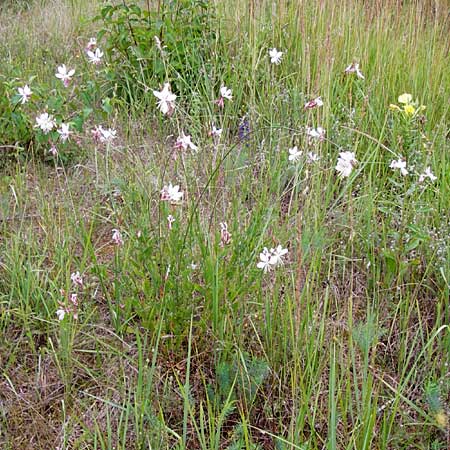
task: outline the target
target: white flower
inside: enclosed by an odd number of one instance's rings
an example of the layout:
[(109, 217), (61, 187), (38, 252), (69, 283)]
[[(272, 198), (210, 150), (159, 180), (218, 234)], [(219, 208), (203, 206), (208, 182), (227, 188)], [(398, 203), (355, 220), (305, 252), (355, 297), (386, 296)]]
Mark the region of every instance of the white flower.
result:
[(94, 50), (96, 51), (89, 50), (86, 52), (90, 62), (93, 64), (98, 65), (101, 63), (101, 60), (104, 55), (104, 53), (99, 49), (101, 48), (98, 48)]
[(68, 69), (65, 64), (60, 65), (62, 66), (58, 66), (56, 75), (55, 76), (62, 81), (66, 88), (69, 84), (72, 78), (75, 73), (75, 69)]
[(318, 161), (320, 158), (320, 156), (313, 152), (308, 152), (307, 156), (308, 160), (309, 163), (313, 163)]
[(175, 147), (176, 148), (181, 148), (185, 150), (189, 148), (194, 151), (198, 149), (196, 145), (192, 143), (190, 135), (186, 135), (185, 136), (184, 131), (181, 136), (179, 136), (176, 142)]
[(168, 225), (168, 229), (170, 230), (172, 229), (172, 225), (175, 221), (176, 220), (172, 215), (168, 215), (167, 217)]
[(419, 177), (419, 183), (421, 183), (427, 178), (428, 178), (433, 182), (438, 178), (431, 172), (431, 168), (429, 167), (427, 167), (424, 172)]
[(68, 140), (70, 135), (69, 124), (61, 123), (60, 127), (57, 131), (60, 135), (61, 140), (64, 142)]
[(265, 246), (263, 250), (260, 254), (260, 260), (257, 264), (257, 268), (262, 269), (265, 273), (270, 270), (271, 266), (270, 261), (271, 255), (267, 248)]
[(117, 229), (113, 229), (112, 232), (112, 241), (118, 246), (122, 246), (124, 243), (122, 236), (119, 230)]
[(111, 143), (116, 137), (117, 132), (116, 130), (111, 128), (105, 129), (100, 125), (95, 127), (92, 131), (92, 133), (94, 141), (98, 142), (107, 143)]
[(55, 126), (56, 124), (53, 117), (47, 113), (42, 113), (42, 114), (36, 117), (36, 125), (34, 126), (41, 128), (45, 135), (46, 134), (52, 130)]
[(320, 107), (323, 106), (323, 102), (320, 96), (316, 98), (306, 103), (305, 102), (304, 108), (307, 109), (312, 109), (316, 107)]
[(316, 129), (308, 127), (306, 129), (306, 133), (309, 137), (317, 139), (321, 141), (323, 141), (325, 137), (325, 130), (321, 127), (317, 127), (317, 129)]
[(220, 94), (222, 98), (226, 99), (231, 101), (232, 99), (232, 90), (228, 88), (225, 86), (224, 86), (220, 88)]
[(408, 171), (406, 168), (406, 161), (400, 159), (398, 160), (394, 160), (391, 162), (389, 167), (395, 170), (395, 169), (399, 169), (402, 176), (404, 176), (408, 175)]
[(352, 73), (356, 73), (358, 78), (364, 79), (364, 77), (359, 68), (359, 64), (357, 63), (352, 63), (345, 69), (345, 73), (347, 74)]
[(297, 162), (300, 160), (302, 153), (302, 151), (299, 151), (297, 146), (292, 147), (294, 148), (290, 148), (288, 149), (289, 153), (289, 161), (296, 162)]
[(165, 52), (164, 49), (168, 46), (162, 45), (162, 43), (158, 36), (155, 35), (154, 38), (157, 49), (160, 51), (163, 56), (165, 56)]
[(58, 320), (62, 321), (64, 319), (66, 312), (64, 309), (61, 308), (56, 311), (56, 314), (58, 318)]
[(288, 250), (283, 248), (280, 244), (275, 249), (271, 247), (270, 252), (265, 246), (260, 255), (260, 260), (257, 264), (257, 267), (265, 272), (269, 271), (273, 267), (283, 264), (283, 256), (287, 254)]
[(270, 251), (270, 256), (269, 263), (273, 266), (282, 265), (283, 263), (283, 259), (282, 261), (283, 256), (287, 254), (288, 250), (284, 248), (280, 245), (278, 245), (275, 249), (271, 248)]
[(76, 272), (71, 274), (71, 280), (74, 285), (82, 287), (83, 285), (83, 280), (81, 276), (79, 271)]
[(88, 42), (85, 49), (87, 51), (85, 52), (92, 51), (97, 45), (97, 41), (95, 37), (91, 37)]
[(169, 201), (175, 203), (179, 203), (182, 199), (184, 194), (183, 193), (180, 189), (179, 185), (177, 185), (173, 186), (170, 182), (169, 185), (165, 185), (161, 191), (161, 200), (164, 201)]
[(355, 157), (355, 153), (347, 151), (348, 152), (340, 152), (339, 156), (335, 170), (339, 172), (339, 176), (342, 178), (347, 177), (351, 174), (353, 168), (357, 161)]
[(19, 87), (18, 90), (18, 94), (20, 95), (21, 99), (21, 104), (23, 104), (27, 102), (30, 98), (32, 94), (32, 92), (28, 85), (23, 86), (25, 87)]
[(111, 128), (105, 129), (103, 129), (100, 125), (100, 133), (101, 131), (100, 141), (104, 143), (109, 143), (113, 141), (116, 137), (117, 132), (116, 130)]
[(404, 104), (408, 105), (411, 104), (412, 100), (412, 95), (408, 93), (404, 93), (398, 97), (398, 102)]
[(78, 306), (78, 297), (76, 293), (71, 293), (70, 298), (71, 303), (75, 306)]
[(169, 115), (174, 111), (175, 107), (175, 100), (177, 96), (171, 92), (169, 83), (165, 83), (163, 89), (160, 91), (153, 90), (153, 94), (158, 98), (158, 107), (163, 114), (167, 114)]
[(232, 240), (232, 234), (228, 231), (228, 227), (226, 222), (222, 222), (218, 225), (220, 225), (220, 229), (221, 243), (220, 242), (221, 247), (223, 247), (230, 244)]
[(211, 134), (212, 136), (220, 138), (221, 135), (223, 130), (221, 129), (223, 128), (216, 128), (213, 124)]
[(271, 49), (269, 49), (269, 56), (271, 60), (271, 63), (278, 65), (281, 63), (281, 59), (283, 54), (283, 52), (280, 52), (275, 48)]

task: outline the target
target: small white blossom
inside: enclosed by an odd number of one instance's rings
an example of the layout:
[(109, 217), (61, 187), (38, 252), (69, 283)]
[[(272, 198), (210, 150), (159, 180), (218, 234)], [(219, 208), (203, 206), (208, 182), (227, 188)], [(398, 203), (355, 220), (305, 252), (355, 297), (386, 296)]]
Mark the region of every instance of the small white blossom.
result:
[(57, 316), (59, 321), (62, 321), (64, 319), (66, 312), (66, 310), (61, 308), (57, 310), (56, 313)]
[(288, 159), (293, 162), (297, 162), (300, 160), (302, 153), (302, 151), (299, 151), (298, 147), (296, 146), (293, 147), (288, 149), (289, 155)]
[(273, 49), (269, 49), (269, 56), (272, 64), (280, 65), (283, 53), (283, 52), (278, 51), (276, 48), (271, 48)]
[(94, 141), (104, 143), (111, 143), (116, 137), (117, 132), (115, 129), (111, 128), (105, 129), (100, 125), (95, 127), (92, 131), (92, 133)]
[(257, 264), (257, 268), (262, 269), (265, 273), (270, 270), (271, 266), (270, 261), (271, 255), (269, 251), (265, 246), (263, 250), (260, 254), (260, 260)]
[(36, 124), (35, 126), (39, 128), (46, 134), (52, 130), (55, 126), (56, 124), (53, 117), (47, 113), (42, 113), (42, 114), (36, 117)]
[(320, 140), (318, 141), (323, 141), (325, 138), (325, 129), (324, 129), (321, 127), (313, 128), (307, 127), (306, 130), (306, 134), (310, 137), (316, 139)]
[(271, 256), (270, 257), (269, 262), (272, 266), (276, 266), (284, 264), (283, 263), (283, 259), (282, 261), (283, 256), (287, 254), (288, 250), (284, 248), (280, 245), (278, 245), (275, 249), (271, 248), (270, 251)]
[(75, 293), (71, 293), (70, 297), (70, 301), (74, 306), (78, 306), (78, 295)]
[(105, 129), (101, 128), (101, 132), (100, 141), (104, 143), (111, 143), (116, 137), (117, 132), (116, 130), (111, 128)]
[(32, 92), (28, 85), (23, 86), (25, 87), (19, 87), (18, 89), (18, 93), (21, 98), (21, 104), (23, 104), (27, 102), (30, 98), (32, 94)]
[(164, 49), (167, 47), (164, 45), (162, 45), (162, 43), (158, 36), (154, 35), (155, 44), (157, 48), (160, 52), (162, 56), (165, 56), (166, 53)]
[(95, 37), (91, 37), (88, 42), (85, 49), (86, 52), (91, 51), (97, 46), (97, 41)]
[(306, 103), (305, 102), (304, 108), (307, 109), (312, 109), (316, 107), (320, 107), (323, 106), (323, 102), (320, 96), (316, 98)]
[(308, 152), (307, 156), (309, 164), (310, 163), (314, 163), (320, 160), (320, 156), (313, 152)]
[(232, 240), (232, 236), (230, 232), (228, 231), (228, 227), (226, 222), (221, 222), (220, 225), (220, 230), (221, 244), (220, 242), (221, 247), (223, 247), (230, 244)]
[(68, 69), (65, 64), (61, 64), (63, 65), (58, 66), (56, 75), (55, 76), (62, 81), (65, 87), (69, 87), (68, 86), (72, 78), (75, 73), (75, 69)]
[(345, 69), (345, 73), (347, 74), (352, 73), (356, 73), (358, 78), (363, 79), (364, 79), (364, 77), (359, 68), (359, 64), (357, 63), (352, 63)]
[(171, 115), (175, 108), (175, 100), (177, 96), (171, 92), (169, 83), (165, 83), (163, 89), (160, 91), (153, 90), (153, 94), (158, 98), (158, 107), (163, 114)]
[(98, 65), (101, 63), (101, 60), (104, 55), (100, 48), (96, 48), (95, 51), (89, 50), (86, 52), (90, 62), (93, 64)]
[(178, 138), (175, 145), (175, 148), (186, 150), (189, 148), (195, 151), (199, 148), (194, 144), (192, 143), (190, 135), (185, 135), (183, 132)]
[(71, 274), (71, 280), (74, 285), (82, 287), (83, 285), (83, 280), (81, 276), (79, 271), (76, 272)]
[(62, 141), (64, 142), (68, 140), (70, 135), (69, 124), (61, 123), (60, 127), (57, 131), (59, 134)]
[(433, 182), (437, 180), (437, 177), (431, 172), (431, 168), (429, 167), (427, 167), (424, 172), (419, 177), (419, 183), (421, 183), (427, 178), (428, 178)]
[(270, 271), (272, 267), (275, 267), (283, 264), (283, 258), (288, 252), (288, 250), (284, 248), (279, 244), (275, 249), (271, 248), (269, 251), (265, 246), (260, 255), (260, 260), (257, 264), (257, 267), (265, 272)]
[(400, 159), (398, 160), (394, 160), (391, 162), (389, 167), (392, 169), (399, 169), (402, 176), (404, 176), (408, 175), (408, 171), (406, 168), (407, 165), (405, 160)]
[(221, 129), (223, 128), (216, 128), (213, 124), (211, 134), (214, 137), (220, 138), (223, 130)]
[(168, 225), (168, 229), (171, 230), (172, 228), (172, 226), (176, 219), (171, 215), (168, 215), (167, 217)]
[(348, 152), (340, 152), (339, 156), (335, 170), (339, 172), (340, 178), (349, 177), (351, 173), (353, 168), (357, 163), (357, 161), (355, 157), (355, 153), (347, 151)]
[(225, 86), (224, 86), (220, 88), (220, 94), (222, 98), (226, 99), (231, 101), (232, 99), (232, 90), (228, 88)]
[(117, 229), (113, 229), (112, 232), (112, 241), (118, 246), (122, 246), (124, 243), (122, 236), (119, 230)]
[(181, 191), (179, 185), (177, 185), (173, 186), (170, 182), (169, 185), (165, 185), (161, 191), (161, 200), (164, 201), (169, 201), (173, 203), (177, 203), (181, 201), (183, 198), (184, 193)]

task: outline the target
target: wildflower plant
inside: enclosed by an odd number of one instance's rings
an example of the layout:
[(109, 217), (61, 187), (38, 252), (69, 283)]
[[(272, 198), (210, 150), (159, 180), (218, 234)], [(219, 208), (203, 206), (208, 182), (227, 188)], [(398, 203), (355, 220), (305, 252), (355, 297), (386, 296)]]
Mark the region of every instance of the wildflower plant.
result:
[[(61, 162), (65, 162), (72, 158), (81, 156), (81, 143), (87, 139), (89, 134), (85, 128), (85, 124), (95, 110), (97, 116), (106, 117), (112, 110), (104, 107), (107, 102), (104, 97), (100, 108), (101, 97), (98, 86), (102, 83), (99, 73), (94, 73), (89, 68), (89, 59), (86, 53), (84, 57), (76, 68), (73, 64), (60, 64), (55, 68), (54, 77), (50, 77), (46, 83), (38, 83), (35, 77), (31, 77), (26, 83), (20, 80), (13, 80), (3, 83), (8, 104), (3, 116), (11, 126), (5, 130), (3, 144), (9, 143), (26, 148), (33, 147), (35, 152), (47, 159), (56, 159)], [(88, 47), (94, 49), (95, 44), (91, 42)]]

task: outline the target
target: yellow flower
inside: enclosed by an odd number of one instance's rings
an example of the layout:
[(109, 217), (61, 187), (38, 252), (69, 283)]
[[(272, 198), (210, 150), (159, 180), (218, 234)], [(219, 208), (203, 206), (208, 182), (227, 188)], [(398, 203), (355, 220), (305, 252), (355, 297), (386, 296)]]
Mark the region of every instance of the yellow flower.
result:
[(446, 428), (448, 424), (448, 419), (444, 411), (442, 409), (435, 414), (435, 419), (439, 426), (443, 428)]
[(412, 101), (412, 95), (407, 93), (404, 93), (398, 97), (398, 102), (404, 104), (410, 104)]
[(404, 110), (405, 114), (410, 116), (414, 115), (416, 111), (413, 105), (409, 104), (405, 104), (407, 105), (404, 105)]

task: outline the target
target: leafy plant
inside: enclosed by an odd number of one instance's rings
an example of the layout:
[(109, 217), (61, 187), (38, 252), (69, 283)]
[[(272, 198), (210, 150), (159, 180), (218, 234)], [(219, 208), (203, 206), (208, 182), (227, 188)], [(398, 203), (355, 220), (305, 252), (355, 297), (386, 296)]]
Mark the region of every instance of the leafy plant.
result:
[(104, 25), (99, 34), (99, 39), (104, 39), (104, 48), (110, 60), (109, 78), (111, 87), (120, 97), (124, 98), (131, 104), (141, 101), (150, 88), (158, 85), (169, 79), (173, 80), (173, 90), (178, 94), (191, 91), (208, 70), (211, 70), (214, 56), (213, 52), (217, 33), (214, 28), (215, 18), (210, 2), (198, 0), (185, 0), (181, 1), (163, 0), (154, 10), (148, 2), (146, 9), (136, 4), (124, 1), (120, 4), (109, 3), (103, 7), (97, 19)]

